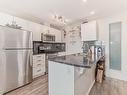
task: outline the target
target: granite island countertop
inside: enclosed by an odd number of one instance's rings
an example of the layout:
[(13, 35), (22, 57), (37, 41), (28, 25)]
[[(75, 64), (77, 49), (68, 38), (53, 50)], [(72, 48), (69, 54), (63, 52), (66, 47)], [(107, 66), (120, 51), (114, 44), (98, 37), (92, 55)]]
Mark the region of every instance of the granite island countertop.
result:
[(84, 57), (83, 53), (77, 53), (79, 54), (74, 54), (62, 56), (58, 56), (53, 58), (50, 58), (49, 61), (51, 61), (59, 63), (73, 66), (87, 68), (91, 68), (91, 66), (99, 61), (103, 56), (99, 57), (95, 57), (91, 59), (93, 60), (88, 59), (90, 58)]

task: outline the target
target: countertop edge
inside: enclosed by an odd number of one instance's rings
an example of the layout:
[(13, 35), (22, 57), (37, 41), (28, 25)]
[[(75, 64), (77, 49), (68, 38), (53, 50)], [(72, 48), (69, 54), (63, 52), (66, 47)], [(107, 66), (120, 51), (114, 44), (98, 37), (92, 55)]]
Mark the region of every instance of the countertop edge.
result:
[[(99, 57), (95, 62), (94, 62), (89, 65), (83, 65), (85, 66), (81, 65), (74, 64), (67, 62), (56, 61), (52, 59), (48, 59), (48, 61), (56, 62), (59, 63), (72, 66), (84, 68), (91, 68), (93, 64), (96, 64), (100, 59), (104, 57), (104, 56)], [(61, 57), (63, 57), (62, 55)], [(65, 54), (65, 56), (66, 56), (66, 55)]]

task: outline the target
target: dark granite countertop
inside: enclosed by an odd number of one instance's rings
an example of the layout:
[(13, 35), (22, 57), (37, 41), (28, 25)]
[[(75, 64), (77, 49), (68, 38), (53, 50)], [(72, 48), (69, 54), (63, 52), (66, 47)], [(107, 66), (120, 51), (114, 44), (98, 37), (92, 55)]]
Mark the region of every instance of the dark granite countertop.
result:
[(91, 66), (99, 61), (103, 56), (101, 57), (96, 57), (91, 60), (90, 60), (86, 57), (84, 57), (82, 53), (78, 53), (80, 54), (75, 54), (62, 56), (58, 56), (53, 58), (50, 58), (49, 61), (51, 61), (64, 64), (70, 65), (78, 67), (89, 68), (91, 68)]

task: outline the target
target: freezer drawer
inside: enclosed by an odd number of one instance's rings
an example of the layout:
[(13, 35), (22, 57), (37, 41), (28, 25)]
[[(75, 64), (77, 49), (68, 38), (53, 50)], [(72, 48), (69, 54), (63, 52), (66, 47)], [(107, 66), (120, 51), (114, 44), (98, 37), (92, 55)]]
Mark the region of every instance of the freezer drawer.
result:
[[(4, 93), (19, 87), (31, 82), (32, 82), (32, 50), (6, 50), (8, 51), (3, 51), (2, 58), (3, 62), (2, 60), (2, 64), (1, 62), (0, 65), (2, 65), (3, 69), (3, 72), (0, 72), (0, 73), (5, 73), (3, 75), (4, 79)], [(1, 76), (2, 74), (0, 74)]]

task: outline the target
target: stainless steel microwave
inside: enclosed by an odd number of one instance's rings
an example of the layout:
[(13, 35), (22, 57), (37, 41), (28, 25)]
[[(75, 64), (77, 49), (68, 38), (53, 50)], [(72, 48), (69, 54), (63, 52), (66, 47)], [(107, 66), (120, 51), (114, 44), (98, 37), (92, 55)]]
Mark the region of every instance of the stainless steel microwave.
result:
[(55, 35), (49, 34), (45, 34), (41, 33), (41, 40), (44, 42), (55, 42)]

